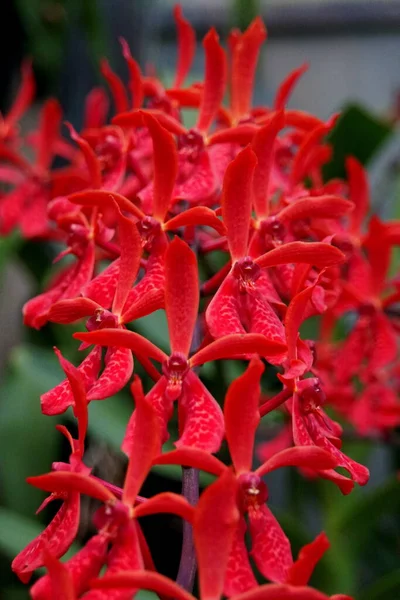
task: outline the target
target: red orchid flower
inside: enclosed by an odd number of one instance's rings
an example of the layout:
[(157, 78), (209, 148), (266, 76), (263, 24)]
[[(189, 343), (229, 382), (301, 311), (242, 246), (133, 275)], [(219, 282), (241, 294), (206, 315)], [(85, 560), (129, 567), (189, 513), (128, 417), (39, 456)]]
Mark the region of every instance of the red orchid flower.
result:
[(34, 98), (36, 87), (31, 60), (27, 60), (22, 63), (21, 70), (21, 81), (20, 86), (14, 101), (6, 116), (0, 115), (0, 141), (8, 143), (14, 143), (19, 133), (19, 121), (30, 106)]
[[(99, 530), (99, 534), (107, 537), (112, 545), (106, 556), (107, 574), (117, 573), (124, 570), (145, 568), (141, 547), (141, 536), (137, 518), (161, 512), (171, 512), (192, 522), (195, 509), (182, 497), (168, 492), (160, 494), (135, 507), (138, 493), (146, 477), (160, 445), (156, 412), (143, 395), (140, 381), (137, 377), (132, 384), (132, 391), (135, 398), (137, 415), (135, 428), (132, 433), (133, 441), (133, 448), (129, 461), (121, 500), (107, 487), (87, 473), (57, 471), (41, 476), (28, 478), (28, 482), (38, 488), (54, 493), (85, 494), (99, 500), (104, 503), (95, 516), (95, 524)], [(87, 548), (66, 565), (76, 594), (81, 589), (87, 590), (92, 568), (97, 561)], [(116, 593), (111, 597), (121, 600), (127, 596), (122, 593)], [(93, 592), (88, 593), (87, 598), (101, 598)], [(98, 544), (91, 541), (94, 546), (93, 550), (97, 556)], [(83, 561), (87, 558), (91, 561), (90, 569)]]
[[(195, 255), (185, 243), (177, 238), (170, 244), (166, 253), (166, 260), (165, 304), (171, 343), (171, 353), (169, 357), (150, 342), (136, 333), (120, 330), (104, 329), (84, 334), (75, 334), (74, 337), (88, 343), (130, 348), (141, 362), (143, 358), (155, 360), (163, 364), (163, 374), (147, 397), (158, 412), (163, 443), (167, 438), (167, 424), (171, 414), (174, 400), (179, 399), (180, 423), (181, 436), (177, 445), (189, 445), (211, 451), (216, 451), (220, 445), (223, 433), (223, 423), (221, 410), (192, 369), (200, 364), (221, 358), (233, 357), (251, 352), (270, 357), (284, 350), (285, 346), (278, 342), (272, 341), (261, 335), (242, 334), (225, 336), (201, 349), (189, 358), (189, 353), (196, 324), (199, 302), (197, 264)], [(135, 421), (134, 415), (128, 427), (122, 449), (129, 452), (131, 447), (130, 433)]]
[[(216, 481), (203, 492), (195, 513), (193, 526), (196, 551), (198, 562), (200, 596), (201, 600), (220, 600), (223, 590), (225, 574), (229, 559), (229, 554), (240, 517), (236, 503), (235, 494), (236, 480), (228, 468)], [(103, 577), (92, 582), (92, 588), (106, 591), (118, 589), (123, 590), (137, 588), (152, 590), (161, 596), (171, 597), (180, 600), (194, 600), (194, 597), (173, 581), (160, 574), (137, 570)], [(277, 584), (267, 584), (233, 596), (234, 600), (329, 600), (328, 596), (308, 587)], [(332, 596), (330, 600), (351, 600), (348, 596), (339, 595)]]
[[(80, 515), (80, 495), (78, 491), (50, 490), (51, 494), (42, 504), (37, 511), (41, 510), (51, 501), (61, 499), (63, 503), (53, 519), (43, 532), (31, 542), (17, 555), (12, 564), (12, 569), (24, 583), (28, 582), (34, 570), (44, 565), (43, 551), (46, 550), (56, 557), (62, 556), (68, 549), (74, 540), (78, 530)], [(78, 423), (78, 440), (74, 440), (64, 426), (58, 426), (57, 429), (66, 436), (71, 446), (71, 453), (69, 464), (55, 463), (53, 468), (60, 470), (60, 474), (78, 474), (86, 477), (91, 471), (82, 461), (84, 450), (84, 443), (86, 435), (88, 422), (87, 405), (84, 385), (82, 377), (78, 370), (57, 351), (58, 358), (71, 386), (74, 402), (74, 413)]]
[[(245, 373), (231, 384), (225, 402), (224, 411), (226, 436), (236, 479), (236, 484), (232, 494), (237, 501), (241, 516), (236, 529), (225, 576), (224, 595), (231, 596), (250, 589), (257, 585), (251, 568), (245, 543), (246, 526), (244, 516), (248, 515), (252, 541), (251, 554), (258, 568), (264, 576), (274, 582), (306, 583), (311, 575), (313, 568), (327, 546), (325, 537), (319, 537), (301, 562), (302, 567), (294, 566), (289, 541), (275, 518), (265, 503), (268, 498), (268, 492), (262, 476), (278, 468), (289, 465), (325, 469), (337, 466), (337, 462), (326, 451), (319, 448), (292, 448), (278, 453), (254, 471), (251, 471), (255, 434), (260, 418), (258, 409), (260, 396), (260, 380), (264, 367), (259, 359), (253, 359)], [(231, 470), (221, 462), (203, 451), (193, 448), (182, 448), (160, 456), (154, 461), (158, 464), (180, 464), (202, 469), (218, 476)], [(320, 554), (316, 548), (322, 549)]]
[[(232, 333), (238, 333), (247, 331), (263, 334), (284, 344), (285, 340), (284, 327), (272, 306), (281, 308), (282, 304), (267, 274), (263, 269), (279, 264), (294, 263), (319, 263), (315, 266), (323, 267), (340, 262), (344, 257), (338, 249), (323, 243), (310, 243), (294, 242), (282, 245), (254, 259), (248, 256), (248, 242), (251, 218), (253, 173), (256, 167), (256, 157), (251, 148), (247, 147), (239, 153), (235, 160), (230, 164), (226, 172), (221, 203), (223, 219), (227, 229), (228, 244), (232, 262), (232, 268), (207, 308), (206, 319), (211, 335), (215, 338)], [(278, 365), (283, 360), (283, 356), (277, 358)]]

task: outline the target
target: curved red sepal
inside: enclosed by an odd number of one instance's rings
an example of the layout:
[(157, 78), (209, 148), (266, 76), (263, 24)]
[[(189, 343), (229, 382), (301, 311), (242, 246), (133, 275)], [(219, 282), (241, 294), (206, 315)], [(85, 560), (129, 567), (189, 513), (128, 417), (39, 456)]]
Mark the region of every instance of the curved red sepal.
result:
[(233, 261), (246, 256), (248, 248), (248, 241), (251, 217), (252, 203), (252, 194), (253, 176), (257, 161), (256, 156), (250, 146), (248, 146), (240, 152), (234, 160), (230, 163), (225, 172), (221, 202), (223, 221), (226, 226), (229, 248)]
[(168, 324), (171, 352), (179, 352), (188, 357), (198, 313), (199, 301), (199, 287), (198, 270), (196, 256), (185, 242), (176, 237), (168, 246), (165, 257), (165, 307)]
[(153, 464), (160, 465), (168, 464), (167, 465), (175, 464), (200, 469), (204, 471), (218, 476), (222, 474), (227, 467), (218, 459), (209, 453), (197, 448), (187, 446), (160, 455), (154, 459)]
[(196, 128), (203, 132), (207, 132), (216, 116), (224, 96), (227, 77), (227, 64), (225, 52), (220, 44), (218, 35), (214, 29), (211, 29), (204, 38), (203, 45), (205, 52), (205, 73), (203, 93)]
[(144, 97), (144, 92), (142, 82), (142, 77), (140, 68), (137, 62), (133, 58), (128, 44), (124, 38), (120, 38), (120, 42), (122, 47), (122, 53), (128, 67), (129, 73), (129, 86), (131, 97), (131, 105), (132, 109), (140, 109), (142, 105)]
[(263, 363), (258, 359), (252, 359), (245, 373), (232, 382), (228, 390), (225, 401), (224, 409), (225, 427), (226, 437), (232, 462), (236, 473), (251, 471), (255, 433), (260, 419), (259, 408), (261, 390), (260, 385), (260, 379), (264, 369)]
[(346, 160), (346, 169), (348, 174), (349, 188), (349, 197), (354, 204), (354, 210), (352, 214), (350, 223), (352, 233), (360, 233), (360, 229), (369, 209), (369, 186), (366, 172), (362, 164), (354, 157), (348, 157)]
[(345, 261), (345, 256), (339, 249), (324, 242), (304, 242), (296, 241), (294, 242), (289, 242), (270, 251), (258, 257), (255, 261), (261, 268), (273, 267), (280, 264), (301, 263), (306, 263), (321, 268), (335, 265)]
[(281, 354), (287, 349), (285, 345), (274, 341), (268, 340), (263, 334), (233, 334), (222, 337), (212, 342), (207, 346), (203, 348), (191, 357), (189, 362), (192, 367), (200, 365), (208, 362), (225, 358), (234, 358), (251, 353), (258, 354), (263, 357), (268, 357)]
[(194, 519), (195, 509), (183, 496), (169, 492), (163, 492), (147, 500), (142, 504), (135, 508), (135, 517), (138, 518), (150, 515), (164, 513), (170, 513), (179, 516), (189, 522), (192, 523)]
[(336, 219), (341, 217), (352, 211), (354, 207), (351, 201), (336, 195), (324, 195), (322, 196), (312, 196), (298, 199), (287, 206), (279, 213), (279, 222), (292, 221), (310, 218), (319, 218)]
[(129, 109), (129, 105), (127, 96), (125, 88), (121, 80), (112, 70), (109, 65), (108, 61), (105, 59), (100, 60), (100, 70), (102, 75), (106, 80), (111, 92), (113, 99), (116, 113), (121, 113), (126, 111)]
[(223, 222), (219, 219), (214, 211), (207, 207), (203, 206), (196, 206), (185, 211), (168, 220), (164, 226), (164, 231), (170, 231), (182, 227), (199, 225), (210, 227), (217, 231), (221, 236), (226, 235), (226, 228)]
[(277, 91), (274, 102), (274, 106), (275, 110), (281, 110), (285, 108), (288, 101), (293, 90), (301, 76), (308, 70), (309, 65), (307, 63), (289, 73), (284, 80), (280, 85)]
[(173, 86), (175, 88), (180, 88), (184, 82), (189, 72), (195, 55), (196, 47), (196, 37), (194, 29), (189, 22), (183, 16), (181, 5), (174, 5), (173, 14), (177, 30), (178, 38), (178, 57), (176, 70), (176, 74)]
[(113, 493), (96, 480), (87, 475), (81, 473), (57, 471), (42, 475), (33, 477), (28, 477), (26, 481), (31, 485), (42, 490), (53, 493), (62, 493), (66, 492), (72, 494), (76, 492), (80, 494), (84, 494), (97, 499), (105, 503), (111, 501), (115, 501), (115, 497)]
[(287, 466), (293, 466), (305, 468), (309, 468), (315, 470), (326, 470), (338, 467), (338, 460), (326, 450), (315, 446), (297, 446), (282, 450), (270, 458), (257, 469), (256, 473), (261, 477), (274, 470)]
[(322, 532), (310, 543), (301, 548), (297, 559), (289, 570), (288, 576), (286, 582), (292, 585), (306, 585), (311, 577), (315, 567), (330, 546), (329, 540), (324, 532)]

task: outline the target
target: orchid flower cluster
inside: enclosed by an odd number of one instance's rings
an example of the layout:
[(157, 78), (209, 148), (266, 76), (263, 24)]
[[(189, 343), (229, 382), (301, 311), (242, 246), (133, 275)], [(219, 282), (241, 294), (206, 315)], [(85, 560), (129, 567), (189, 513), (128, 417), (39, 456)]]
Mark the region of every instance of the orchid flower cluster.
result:
[[(87, 97), (83, 130), (78, 134), (70, 124), (68, 140), (60, 134), (62, 112), (53, 98), (44, 104), (38, 129), (22, 139), (17, 124), (35, 94), (30, 63), (23, 65), (21, 87), (12, 109), (1, 120), (0, 225), (3, 236), (18, 228), (25, 239), (52, 241), (63, 246), (47, 289), (24, 305), (24, 324), (39, 330), (47, 323), (69, 324), (85, 320), (87, 332), (73, 335), (86, 355), (77, 367), (55, 350), (66, 378), (40, 398), (44, 415), (61, 415), (71, 406), (77, 423), (77, 440), (63, 424), (57, 427), (71, 447), (69, 462), (54, 462), (50, 473), (28, 478), (28, 483), (50, 494), (40, 508), (57, 499), (62, 505), (44, 531), (16, 556), (11, 569), (27, 584), (35, 570), (45, 565), (47, 572), (30, 589), (32, 599), (131, 599), (139, 588), (152, 590), (162, 597), (190, 600), (196, 567), (201, 600), (217, 600), (223, 596), (240, 600), (328, 600), (327, 595), (307, 586), (314, 568), (330, 545), (323, 531), (293, 558), (290, 541), (268, 506), (268, 473), (286, 467), (297, 467), (305, 478), (324, 478), (346, 495), (369, 480), (369, 470), (341, 451), (342, 426), (327, 414), (333, 407), (362, 435), (384, 435), (400, 422), (398, 351), (399, 324), (393, 307), (400, 298), (400, 281), (390, 274), (391, 251), (400, 239), (400, 225), (369, 217), (368, 179), (360, 162), (349, 156), (346, 179), (325, 181), (321, 171), (332, 155), (326, 137), (335, 125), (337, 114), (324, 123), (311, 114), (287, 108), (289, 97), (305, 66), (291, 73), (279, 87), (272, 107), (251, 106), (258, 55), (267, 33), (259, 17), (243, 32), (232, 30), (225, 50), (213, 28), (204, 36), (205, 80), (185, 87), (196, 48), (195, 33), (177, 5), (174, 10), (179, 48), (174, 86), (166, 89), (156, 77), (143, 74), (124, 40), (120, 42), (130, 78), (127, 89), (105, 60), (100, 64), (113, 104), (111, 122), (107, 92), (95, 88)], [(129, 383), (135, 406), (121, 444), (129, 460), (123, 489), (95, 477), (84, 461), (90, 402), (110, 399)], [(178, 583), (157, 572), (140, 525), (141, 516), (170, 512), (184, 519), (194, 550), (181, 558), (187, 571)], [(185, 479), (202, 470), (216, 477), (194, 504), (187, 495), (164, 492), (147, 499), (138, 494), (153, 465), (182, 465)], [(217, 402), (202, 382), (200, 365), (220, 360), (240, 360), (247, 368), (230, 386), (223, 401)], [(59, 562), (77, 536), (83, 494), (101, 502), (93, 520), (97, 533), (68, 562)], [(135, 320), (159, 310), (165, 311), (170, 339), (169, 355), (135, 331)], [(275, 438), (255, 449), (256, 434), (262, 418), (274, 410), (282, 414), (282, 429)], [(319, 314), (320, 340), (303, 339), (299, 332), (304, 320)], [(180, 431), (173, 451), (162, 449), (171, 432), (170, 421), (176, 406)], [(281, 390), (274, 395), (262, 388), (266, 363)], [(153, 383), (145, 393), (134, 365), (139, 362)], [(191, 109), (198, 118), (190, 130), (182, 122), (182, 109)], [(338, 341), (335, 327), (345, 318), (350, 322), (346, 339)], [(225, 438), (231, 463), (227, 465), (215, 456)], [(31, 165), (22, 156), (25, 142), (34, 148), (36, 159)], [(52, 167), (57, 156), (64, 166)], [(254, 468), (256, 454), (262, 465)], [(346, 600), (340, 593), (330, 599)]]

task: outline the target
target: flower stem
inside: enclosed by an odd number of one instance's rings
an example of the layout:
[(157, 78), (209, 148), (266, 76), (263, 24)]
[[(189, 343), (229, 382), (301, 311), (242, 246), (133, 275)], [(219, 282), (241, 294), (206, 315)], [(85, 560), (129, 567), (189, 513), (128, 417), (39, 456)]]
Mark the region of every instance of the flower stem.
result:
[[(197, 568), (197, 564), (193, 536), (193, 530), (191, 524), (184, 520), (183, 525), (183, 534), (182, 551), (177, 579), (176, 582), (189, 592), (192, 592)], [(198, 469), (187, 467), (182, 467), (182, 494), (191, 505), (196, 505), (199, 498), (199, 474)]]

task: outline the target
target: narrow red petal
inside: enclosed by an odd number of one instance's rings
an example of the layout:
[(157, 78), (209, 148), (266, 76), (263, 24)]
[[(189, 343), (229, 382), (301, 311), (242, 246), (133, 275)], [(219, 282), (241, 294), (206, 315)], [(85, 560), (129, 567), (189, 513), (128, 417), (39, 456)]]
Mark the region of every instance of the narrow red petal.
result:
[(364, 220), (366, 218), (369, 208), (369, 186), (366, 171), (360, 162), (354, 157), (348, 157), (346, 160), (346, 169), (348, 173), (349, 189), (349, 196), (354, 204), (354, 210), (351, 217), (351, 231), (354, 233), (359, 233)]
[(189, 72), (195, 55), (196, 47), (196, 37), (195, 32), (192, 26), (184, 17), (180, 5), (175, 5), (173, 12), (178, 35), (178, 57), (175, 80), (173, 86), (175, 88), (179, 88), (184, 82)]
[[(158, 109), (146, 109), (146, 113), (154, 117), (166, 130), (175, 135), (179, 135), (187, 133), (186, 128), (178, 121), (174, 118)], [(143, 126), (143, 119), (142, 115), (144, 111), (133, 110), (135, 111), (129, 111), (115, 116), (112, 120), (113, 124), (123, 127), (139, 127)]]
[(335, 265), (345, 261), (345, 255), (337, 248), (326, 243), (320, 242), (302, 242), (297, 241), (293, 242), (289, 242), (266, 253), (254, 260), (261, 268), (272, 267), (280, 264), (305, 263), (321, 268)]
[(142, 116), (145, 124), (148, 128), (153, 141), (154, 180), (153, 203), (153, 216), (163, 222), (168, 211), (178, 171), (178, 154), (176, 144), (172, 134), (165, 129), (153, 116), (142, 110)]
[(199, 303), (199, 287), (198, 270), (196, 256), (185, 242), (176, 237), (168, 246), (165, 257), (165, 308), (167, 317), (170, 341), (171, 351), (182, 353), (188, 357), (197, 318)]
[(257, 161), (256, 156), (250, 146), (248, 146), (238, 154), (236, 158), (230, 163), (226, 170), (223, 185), (222, 197), (221, 201), (223, 221), (226, 226), (229, 247), (233, 262), (234, 261), (247, 255), (249, 231), (250, 227), (252, 204), (252, 194), (253, 176)]
[(308, 70), (308, 64), (304, 64), (290, 73), (288, 75), (278, 88), (275, 98), (274, 102), (274, 106), (275, 110), (281, 110), (285, 108), (290, 98), (290, 96), (293, 90), (301, 76)]
[(226, 335), (237, 334), (245, 334), (245, 330), (240, 318), (240, 303), (238, 291), (238, 282), (233, 276), (228, 274), (213, 297), (205, 312), (207, 325), (212, 337), (217, 339)]
[(51, 591), (54, 597), (60, 600), (76, 600), (76, 597), (74, 588), (72, 578), (66, 566), (57, 559), (45, 546), (43, 550), (43, 561), (48, 571), (49, 579), (51, 583)]
[(33, 70), (32, 67), (32, 61), (28, 59), (23, 62), (21, 69), (21, 83), (12, 106), (7, 115), (6, 120), (8, 126), (13, 126), (18, 123), (19, 120), (32, 103), (35, 93), (36, 88)]
[(237, 482), (236, 478), (230, 470), (226, 470), (220, 478), (203, 492), (196, 510), (194, 525), (194, 538), (199, 568), (199, 577), (200, 597), (204, 600), (220, 600), (224, 583), (224, 579), (230, 551), (239, 519), (239, 514), (236, 504)]
[(116, 192), (112, 192), (98, 189), (99, 190), (89, 190), (81, 192), (77, 192), (68, 196), (68, 200), (74, 204), (78, 204), (84, 206), (97, 206), (101, 209), (108, 208), (113, 205), (113, 200), (118, 205), (120, 209), (133, 215), (140, 219), (144, 218), (145, 214), (126, 197)]
[(194, 597), (173, 581), (158, 573), (147, 571), (139, 570), (137, 571), (128, 571), (106, 576), (102, 578), (93, 581), (91, 586), (95, 589), (114, 589), (138, 588), (153, 591), (161, 596), (165, 596), (173, 598), (177, 600), (194, 600)]
[(131, 105), (132, 109), (140, 109), (143, 103), (144, 94), (141, 71), (139, 66), (132, 56), (128, 44), (124, 38), (120, 38), (120, 42), (122, 47), (122, 52), (128, 67), (129, 73), (129, 87), (131, 95)]
[(330, 546), (329, 541), (325, 533), (321, 533), (310, 543), (301, 548), (297, 559), (289, 570), (287, 582), (292, 585), (306, 585), (311, 577), (315, 567)]
[(250, 112), (256, 69), (261, 46), (266, 39), (267, 35), (266, 29), (260, 17), (256, 17), (252, 22), (244, 33), (239, 37), (233, 51), (232, 64), (231, 101), (232, 112), (236, 120), (249, 116)]
[[(66, 123), (70, 133), (71, 138), (75, 141), (83, 155), (87, 167), (91, 182), (92, 188), (99, 189), (102, 185), (102, 180), (100, 164), (94, 151), (86, 140), (85, 140), (80, 136), (78, 134), (70, 123)], [(73, 203), (72, 197), (67, 198)]]
[(292, 221), (310, 218), (319, 218), (336, 219), (341, 217), (352, 211), (353, 205), (350, 201), (339, 196), (331, 195), (324, 195), (322, 196), (301, 198), (290, 204), (279, 213), (279, 221)]
[(167, 358), (166, 354), (159, 349), (144, 337), (136, 333), (122, 329), (103, 329), (87, 333), (75, 333), (73, 337), (83, 342), (90, 344), (94, 344), (102, 346), (114, 346), (124, 348), (128, 348), (140, 357), (142, 355), (162, 363)]
[(260, 379), (264, 369), (263, 363), (258, 359), (252, 359), (245, 373), (234, 381), (230, 386), (227, 393), (224, 406), (225, 430), (230, 454), (236, 473), (251, 470), (254, 445), (255, 432), (260, 421), (259, 407), (261, 390), (260, 385)]
[(153, 407), (144, 396), (140, 379), (136, 376), (131, 388), (135, 401), (135, 412), (136, 416), (134, 429), (132, 433), (132, 452), (130, 456), (123, 491), (123, 503), (133, 506), (136, 500), (136, 497), (150, 469), (153, 460), (159, 451), (160, 445), (160, 437), (157, 414)]
[(92, 89), (86, 97), (84, 111), (84, 129), (94, 129), (102, 127), (106, 122), (109, 109), (109, 102), (107, 94), (103, 88), (99, 87)]
[(226, 467), (220, 460), (203, 450), (193, 447), (186, 446), (160, 455), (154, 459), (153, 463), (158, 465), (173, 464), (196, 468), (215, 475), (221, 475), (224, 471)]
[(204, 226), (211, 227), (221, 235), (226, 235), (226, 228), (224, 224), (216, 215), (214, 211), (207, 207), (202, 206), (198, 206), (189, 209), (170, 219), (164, 224), (164, 230), (169, 231), (182, 227), (199, 225)]
[(47, 316), (49, 321), (52, 322), (62, 324), (67, 324), (72, 323), (85, 317), (93, 316), (96, 310), (100, 308), (98, 304), (88, 298), (80, 298), (61, 300), (52, 305)]
[(313, 469), (316, 470), (325, 470), (338, 467), (338, 460), (326, 450), (313, 446), (297, 446), (282, 450), (268, 460), (257, 469), (256, 473), (261, 477), (274, 470), (287, 466), (293, 466)]
[(100, 63), (100, 70), (102, 75), (105, 79), (110, 89), (113, 99), (116, 113), (121, 113), (127, 111), (129, 107), (128, 99), (124, 85), (121, 80), (111, 69), (107, 60), (103, 59)]
[(192, 367), (208, 362), (225, 358), (234, 358), (242, 355), (251, 353), (258, 354), (263, 357), (267, 357), (282, 354), (286, 349), (285, 345), (274, 341), (268, 340), (264, 335), (258, 334), (231, 334), (218, 339), (199, 351), (189, 360)]
[(224, 593), (228, 598), (250, 590), (254, 588), (258, 585), (251, 567), (245, 542), (246, 524), (242, 517), (237, 527), (229, 557), (225, 575)]
[(105, 503), (111, 501), (115, 501), (115, 495), (95, 479), (81, 473), (57, 471), (59, 472), (51, 472), (47, 474), (33, 477), (28, 477), (26, 481), (31, 485), (42, 490), (53, 493), (54, 492), (62, 493), (63, 492), (71, 493), (78, 492), (99, 500)]
[(214, 29), (211, 29), (204, 38), (203, 43), (205, 54), (205, 73), (203, 93), (198, 120), (196, 127), (203, 132), (207, 132), (216, 116), (223, 99), (226, 85), (227, 75), (227, 62), (225, 52), (220, 44), (218, 35)]
[(45, 103), (41, 112), (41, 118), (39, 134), (36, 164), (41, 169), (45, 170), (50, 169), (54, 154), (54, 145), (58, 136), (61, 123), (62, 113), (61, 107), (58, 101), (54, 99), (50, 99)]
[(140, 266), (140, 262), (142, 254), (142, 243), (140, 235), (136, 225), (130, 218), (123, 216), (118, 207), (118, 235), (121, 252), (119, 264), (119, 276), (112, 308), (112, 312), (117, 315), (120, 315), (130, 291), (136, 279)]
[(138, 518), (149, 515), (164, 513), (170, 513), (179, 516), (189, 522), (193, 522), (195, 511), (194, 507), (182, 496), (169, 492), (165, 492), (156, 495), (137, 507), (135, 509), (135, 517)]
[(132, 374), (134, 364), (131, 350), (126, 348), (110, 347), (107, 351), (105, 359), (105, 368), (100, 376), (88, 390), (87, 397), (87, 401), (97, 400), (101, 400), (112, 396), (119, 392), (126, 384), (129, 380)]
[(299, 337), (299, 333), (300, 327), (305, 318), (307, 307), (311, 298), (315, 286), (311, 285), (293, 297), (289, 305), (285, 317), (285, 326), (288, 349), (288, 355), (290, 360), (297, 360), (297, 348)]
[(124, 324), (151, 314), (156, 311), (165, 308), (165, 293), (163, 289), (150, 289), (137, 297), (139, 298), (127, 308), (125, 305), (123, 314), (121, 316), (121, 320)]
[(254, 172), (253, 189), (254, 206), (256, 214), (259, 219), (268, 216), (269, 212), (269, 184), (274, 155), (275, 140), (279, 132), (284, 127), (284, 112), (277, 112), (266, 125), (259, 129), (252, 141), (251, 145), (258, 161)]

